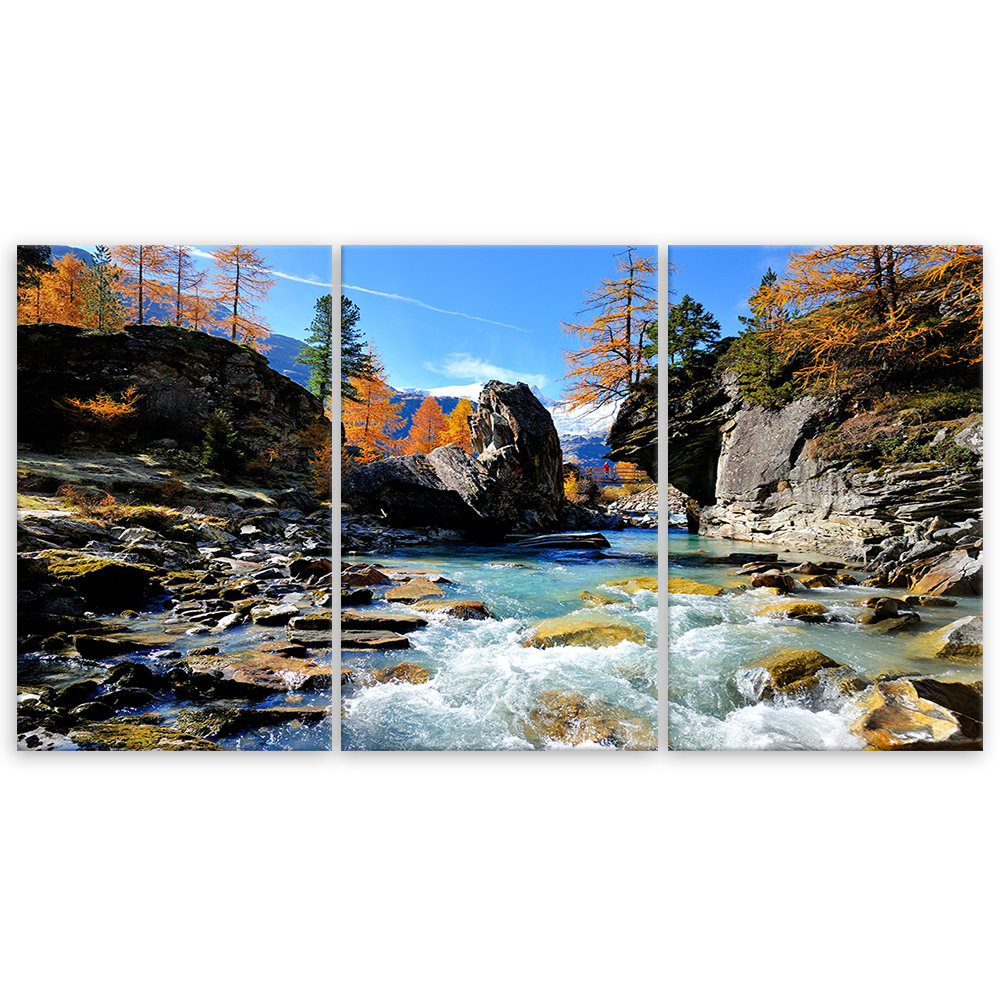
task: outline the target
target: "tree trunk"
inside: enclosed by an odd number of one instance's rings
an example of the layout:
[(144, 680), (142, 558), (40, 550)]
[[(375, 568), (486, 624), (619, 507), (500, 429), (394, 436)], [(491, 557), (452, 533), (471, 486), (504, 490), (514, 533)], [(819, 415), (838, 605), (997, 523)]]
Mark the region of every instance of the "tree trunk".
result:
[(883, 288), (881, 254), (881, 247), (872, 245), (871, 254), (874, 271), (874, 281), (876, 289), (876, 313), (880, 319), (884, 319), (886, 314), (886, 306)]
[(143, 247), (139, 245), (138, 274), (138, 325), (142, 326), (143, 320)]
[(890, 307), (891, 311), (895, 312), (898, 300), (898, 291), (896, 279), (893, 249), (891, 245), (886, 247), (886, 254), (887, 258), (886, 265)]
[(238, 259), (236, 262), (236, 270), (234, 296), (233, 306), (231, 339), (235, 342), (237, 333), (237, 306), (239, 295), (239, 287), (240, 267)]

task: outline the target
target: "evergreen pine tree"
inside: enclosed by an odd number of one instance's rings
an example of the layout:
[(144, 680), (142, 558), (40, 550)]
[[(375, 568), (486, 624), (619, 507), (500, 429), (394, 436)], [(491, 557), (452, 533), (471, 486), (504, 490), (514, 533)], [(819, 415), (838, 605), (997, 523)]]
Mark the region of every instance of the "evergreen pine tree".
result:
[(362, 402), (356, 386), (351, 380), (365, 380), (371, 375), (363, 332), (357, 329), (357, 325), (360, 321), (360, 310), (349, 298), (341, 295), (341, 396), (344, 401)]
[(113, 264), (107, 247), (98, 245), (96, 249), (93, 266), (88, 269), (83, 282), (83, 309), (85, 318), (90, 326), (101, 332), (123, 330), (124, 316), (120, 293), (121, 273)]
[(213, 412), (206, 425), (202, 451), (202, 461), (205, 466), (223, 474), (237, 472), (243, 465), (246, 457), (239, 446), (239, 436), (227, 414), (223, 410), (218, 409)]
[(306, 387), (321, 400), (326, 400), (332, 393), (332, 295), (326, 295), (316, 300), (314, 317), (308, 331), (310, 335), (295, 360), (309, 366), (311, 372)]

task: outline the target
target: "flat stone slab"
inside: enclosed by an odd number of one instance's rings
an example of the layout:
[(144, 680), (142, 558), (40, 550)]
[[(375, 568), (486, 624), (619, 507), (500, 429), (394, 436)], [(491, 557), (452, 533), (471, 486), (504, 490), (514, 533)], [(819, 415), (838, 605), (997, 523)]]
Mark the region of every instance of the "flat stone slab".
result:
[(344, 632), (341, 637), (341, 649), (407, 649), (411, 647), (407, 638), (385, 630), (372, 630), (370, 631), (352, 631)]
[(386, 600), (404, 603), (412, 603), (427, 598), (444, 597), (444, 591), (437, 585), (425, 580), (413, 580), (389, 589), (385, 595)]
[(418, 615), (391, 611), (344, 611), (341, 616), (341, 627), (343, 631), (386, 631), (397, 634), (405, 634), (427, 625), (427, 620)]
[(441, 611), (450, 617), (466, 620), (482, 620), (495, 618), (492, 612), (483, 602), (472, 600), (425, 599), (412, 604), (413, 610), (426, 611)]

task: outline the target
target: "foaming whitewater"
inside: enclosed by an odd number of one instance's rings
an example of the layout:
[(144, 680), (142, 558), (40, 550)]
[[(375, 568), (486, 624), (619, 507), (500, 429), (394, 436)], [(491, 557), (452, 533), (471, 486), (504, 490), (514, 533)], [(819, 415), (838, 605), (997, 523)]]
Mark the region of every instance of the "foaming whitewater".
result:
[[(737, 673), (754, 661), (784, 648), (814, 649), (870, 679), (884, 671), (913, 671), (942, 680), (977, 680), (978, 671), (927, 656), (914, 633), (880, 635), (868, 633), (853, 621), (860, 609), (856, 602), (883, 592), (863, 587), (815, 588), (794, 597), (822, 602), (836, 622), (812, 623), (763, 617), (756, 612), (776, 598), (754, 591), (732, 594), (734, 565), (705, 564), (704, 557), (724, 557), (734, 552), (758, 552), (796, 561), (827, 558), (816, 552), (783, 552), (771, 546), (694, 536), (672, 528), (669, 540), (670, 574), (729, 588), (730, 592), (717, 596), (672, 594), (668, 603), (669, 713), (669, 748), (677, 750), (860, 750), (867, 744), (849, 729), (859, 713), (853, 695), (828, 688), (814, 692), (805, 700), (778, 696), (772, 701), (757, 702), (737, 685)], [(957, 598), (956, 608), (920, 608), (921, 631), (938, 628), (964, 615), (981, 613), (981, 598)]]
[[(442, 585), (447, 598), (483, 600), (498, 620), (461, 621), (437, 611), (420, 612), (429, 625), (407, 635), (412, 648), (400, 651), (342, 651), (342, 665), (362, 671), (408, 661), (427, 668), (431, 678), (424, 684), (385, 684), (346, 688), (343, 696), (342, 747), (354, 750), (496, 750), (569, 749), (568, 744), (526, 735), (525, 721), (540, 695), (552, 691), (575, 692), (647, 721), (655, 731), (657, 715), (657, 595), (649, 590), (627, 595), (607, 582), (656, 574), (656, 531), (629, 529), (607, 534), (613, 547), (600, 553), (569, 550), (527, 550), (514, 547), (441, 547), (377, 557), (386, 568), (437, 571), (452, 582)], [(646, 640), (601, 648), (569, 646), (540, 649), (523, 645), (539, 620), (568, 614), (591, 617), (597, 614), (642, 629)], [(594, 608), (581, 604), (582, 590), (622, 598), (621, 602)], [(385, 602), (376, 602), (371, 609), (391, 607)]]

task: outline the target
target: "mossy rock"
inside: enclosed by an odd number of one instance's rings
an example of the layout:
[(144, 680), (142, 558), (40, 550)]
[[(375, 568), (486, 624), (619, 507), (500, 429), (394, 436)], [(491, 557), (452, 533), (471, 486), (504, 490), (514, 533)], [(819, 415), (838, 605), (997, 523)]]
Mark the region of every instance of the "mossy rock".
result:
[(438, 585), (425, 580), (411, 580), (386, 591), (385, 600), (406, 603), (412, 603), (430, 598), (444, 598), (444, 592)]
[(615, 581), (608, 581), (607, 586), (619, 588), (628, 594), (635, 594), (641, 591), (650, 591), (654, 593), (658, 593), (658, 578), (654, 576), (641, 576), (623, 580)]
[(581, 601), (589, 605), (598, 606), (624, 603), (624, 599), (618, 596), (598, 594), (590, 591), (581, 591), (579, 596)]
[(428, 669), (415, 663), (409, 662), (402, 662), (386, 668), (375, 669), (364, 675), (361, 680), (363, 685), (368, 686), (379, 684), (411, 684), (415, 685), (427, 683), (431, 677)]
[(192, 750), (222, 750), (219, 746), (209, 740), (165, 726), (116, 722), (103, 722), (73, 729), (69, 734), (72, 741), (85, 749), (123, 751), (167, 750), (171, 751)]
[(90, 608), (108, 610), (133, 606), (137, 595), (142, 595), (156, 586), (155, 579), (161, 571), (157, 566), (140, 563), (128, 563), (113, 559), (64, 550), (55, 550), (43, 554), (40, 558), (47, 566), (48, 574), (58, 582), (72, 587), (84, 600)]
[(705, 596), (718, 596), (724, 593), (724, 589), (718, 586), (678, 577), (670, 576), (668, 580), (668, 593), (675, 594), (687, 594)]
[(783, 601), (773, 604), (765, 605), (757, 610), (757, 614), (768, 617), (787, 618), (808, 621), (825, 621), (828, 610), (824, 605), (818, 602), (806, 601)]
[(530, 647), (547, 648), (558, 646), (587, 646), (593, 648), (612, 646), (627, 641), (642, 644), (645, 640), (645, 633), (638, 627), (609, 618), (590, 618), (579, 616), (564, 616), (541, 621), (535, 627), (531, 635), (522, 645)]
[(771, 700), (777, 693), (795, 695), (808, 691), (818, 683), (817, 674), (823, 670), (842, 669), (833, 659), (815, 650), (803, 649), (781, 649), (752, 663), (747, 667), (736, 672), (736, 686), (741, 693), (752, 700)]
[(600, 700), (589, 698), (578, 692), (556, 691), (542, 693), (532, 705), (522, 725), (522, 734), (533, 743), (551, 741), (576, 745), (590, 743), (611, 748), (627, 750), (655, 750), (657, 746), (655, 726), (647, 720)]

